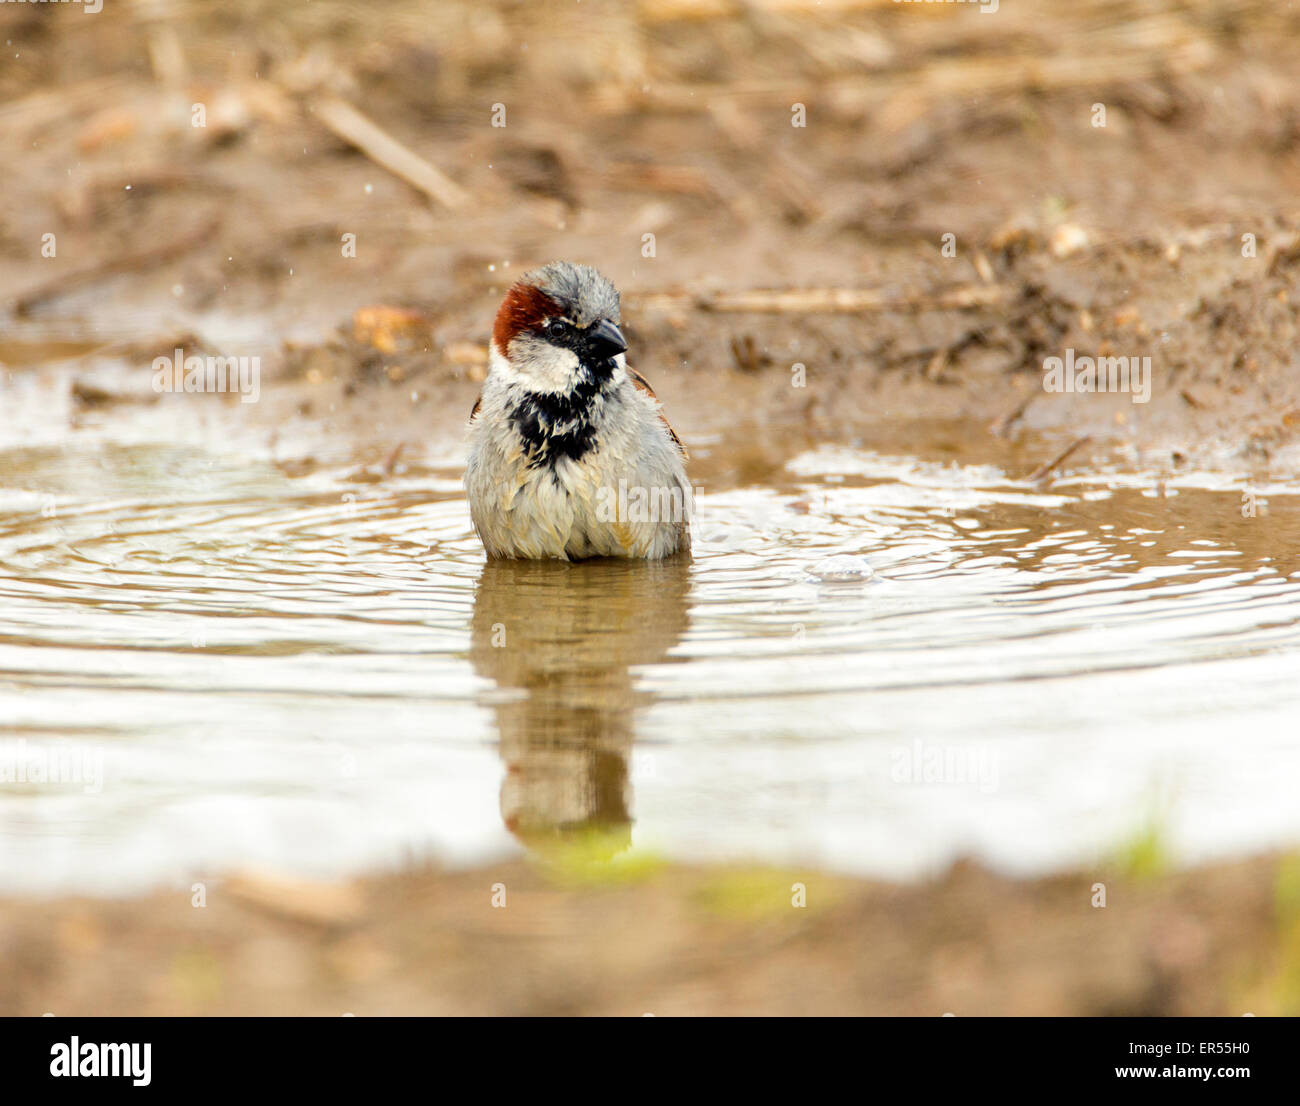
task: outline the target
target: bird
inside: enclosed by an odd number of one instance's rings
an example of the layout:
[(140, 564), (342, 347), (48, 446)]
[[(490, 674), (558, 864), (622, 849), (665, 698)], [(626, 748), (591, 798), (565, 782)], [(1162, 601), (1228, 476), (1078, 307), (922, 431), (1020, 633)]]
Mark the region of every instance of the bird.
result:
[(693, 491), (686, 472), (687, 452), (647, 381), (626, 365), (627, 344), (619, 327), (621, 300), (613, 283), (591, 266), (558, 260), (526, 273), (507, 290), (493, 322), (487, 379), (470, 416), (468, 461), (464, 481), (472, 522), (489, 558), (580, 560), (598, 557), (658, 559), (689, 552)]

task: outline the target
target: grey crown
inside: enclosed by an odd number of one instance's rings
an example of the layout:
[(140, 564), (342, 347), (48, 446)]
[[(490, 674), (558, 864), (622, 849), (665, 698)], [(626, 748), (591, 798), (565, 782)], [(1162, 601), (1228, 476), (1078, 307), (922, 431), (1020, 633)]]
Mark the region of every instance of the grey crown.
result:
[(584, 329), (604, 317), (617, 324), (620, 318), (619, 294), (612, 282), (592, 267), (563, 261), (558, 261), (526, 273), (522, 281), (536, 287), (561, 303), (572, 313), (573, 323)]

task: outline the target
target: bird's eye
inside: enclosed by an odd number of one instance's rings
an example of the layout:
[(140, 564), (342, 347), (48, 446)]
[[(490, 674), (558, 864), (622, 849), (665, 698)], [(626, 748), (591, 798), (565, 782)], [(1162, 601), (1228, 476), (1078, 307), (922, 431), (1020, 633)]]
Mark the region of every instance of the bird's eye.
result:
[(552, 337), (561, 337), (566, 331), (566, 327), (563, 321), (559, 320), (551, 320), (546, 327), (546, 333)]

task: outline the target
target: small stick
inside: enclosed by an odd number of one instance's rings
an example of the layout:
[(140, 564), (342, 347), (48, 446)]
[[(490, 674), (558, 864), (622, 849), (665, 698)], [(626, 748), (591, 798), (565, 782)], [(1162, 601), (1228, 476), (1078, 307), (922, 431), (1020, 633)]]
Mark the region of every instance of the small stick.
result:
[(220, 218), (214, 217), (196, 230), (159, 247), (145, 250), (124, 257), (112, 258), (73, 272), (56, 277), (39, 285), (16, 298), (13, 302), (14, 313), (20, 316), (28, 314), (35, 307), (81, 285), (121, 272), (152, 268), (187, 253), (210, 238), (220, 226)]
[(1022, 399), (1011, 409), (992, 423), (989, 430), (997, 437), (1004, 437), (1011, 426), (1022, 418), (1031, 402), (1041, 393), (1031, 392)]
[(911, 296), (899, 296), (872, 289), (829, 288), (745, 291), (696, 296), (686, 293), (649, 293), (632, 297), (639, 306), (652, 309), (668, 310), (692, 307), (706, 311), (736, 313), (812, 314), (817, 313), (853, 313), (892, 310), (914, 311), (971, 308), (999, 305), (1011, 297), (1010, 289), (1000, 285), (969, 285)]
[(39, 124), (44, 127), (51, 127), (65, 115), (83, 115), (106, 103), (120, 102), (126, 95), (130, 82), (122, 77), (95, 78), (29, 94), (17, 100), (10, 100), (0, 105), (0, 126), (7, 128)]
[(1080, 447), (1091, 440), (1091, 435), (1084, 435), (1074, 441), (1050, 461), (1038, 468), (1027, 478), (1028, 482), (1039, 482), (1043, 480), (1059, 466)]
[(976, 286), (972, 285), (922, 295), (898, 297), (875, 289), (853, 289), (761, 290), (720, 293), (701, 302), (700, 306), (707, 310), (722, 312), (790, 313), (851, 313), (897, 309), (959, 309), (1000, 304), (1008, 298), (1008, 290), (1000, 286)]
[(707, 175), (697, 167), (682, 165), (658, 165), (629, 162), (622, 162), (611, 165), (606, 171), (605, 180), (607, 187), (632, 190), (639, 190), (697, 195), (707, 195), (715, 191)]
[(469, 194), (438, 169), (415, 153), (350, 105), (338, 98), (327, 96), (315, 104), (314, 111), (317, 118), (334, 134), (357, 148), (377, 164), (391, 172), (448, 209), (464, 207), (469, 201)]

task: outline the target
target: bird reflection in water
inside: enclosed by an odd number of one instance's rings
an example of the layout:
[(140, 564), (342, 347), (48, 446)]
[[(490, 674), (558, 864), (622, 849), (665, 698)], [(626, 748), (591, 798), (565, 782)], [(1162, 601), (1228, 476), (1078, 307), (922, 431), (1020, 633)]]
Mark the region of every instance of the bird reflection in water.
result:
[(583, 834), (598, 835), (613, 852), (630, 844), (632, 822), (629, 765), (636, 715), (652, 698), (637, 689), (632, 667), (662, 662), (688, 626), (689, 558), (676, 557), (660, 562), (604, 560), (576, 562), (488, 560), (477, 585), (472, 626), (471, 661), (476, 672), (493, 680), (504, 694), (494, 705), (505, 772), (500, 808), (506, 827), (528, 847)]

